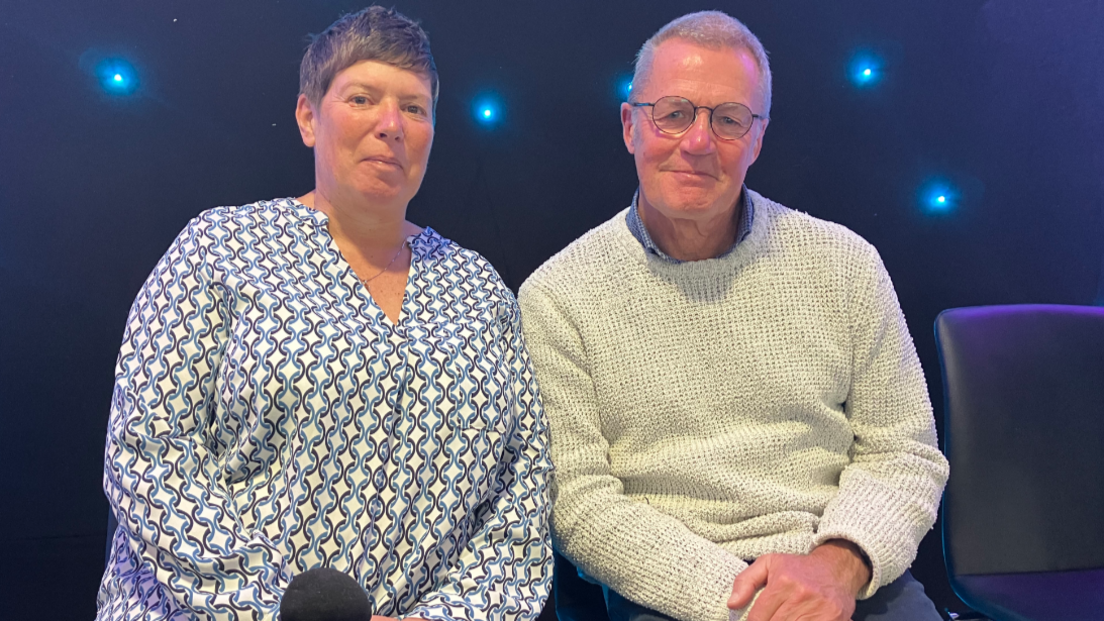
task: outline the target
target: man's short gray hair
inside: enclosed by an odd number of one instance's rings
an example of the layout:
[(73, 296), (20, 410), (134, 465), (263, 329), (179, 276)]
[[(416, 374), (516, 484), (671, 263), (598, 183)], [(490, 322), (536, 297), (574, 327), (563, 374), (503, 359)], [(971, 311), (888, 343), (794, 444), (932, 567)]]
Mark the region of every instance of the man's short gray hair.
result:
[(313, 37), (303, 57), (300, 68), (300, 93), (317, 107), (338, 73), (360, 61), (376, 61), (424, 75), (429, 79), (434, 110), (438, 99), (438, 76), (426, 33), (416, 22), (395, 10), (376, 6), (371, 6), (358, 12), (341, 17), (320, 34)]
[(747, 50), (755, 60), (761, 75), (761, 87), (764, 97), (764, 110), (754, 112), (766, 116), (770, 116), (772, 81), (767, 53), (758, 38), (740, 21), (720, 11), (701, 11), (679, 17), (665, 25), (644, 43), (637, 55), (633, 79), (633, 86), (643, 85), (647, 80), (656, 47), (665, 41), (672, 39), (686, 40), (708, 48), (730, 48), (736, 50)]

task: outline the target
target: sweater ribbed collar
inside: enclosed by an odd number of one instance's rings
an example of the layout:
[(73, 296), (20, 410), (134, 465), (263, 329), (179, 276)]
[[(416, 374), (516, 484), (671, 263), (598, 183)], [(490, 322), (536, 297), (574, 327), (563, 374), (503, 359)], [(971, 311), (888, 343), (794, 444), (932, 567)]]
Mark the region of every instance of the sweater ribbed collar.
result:
[(729, 282), (741, 268), (757, 255), (777, 214), (773, 207), (773, 203), (752, 190), (745, 188), (744, 195), (747, 203), (753, 206), (755, 217), (742, 239), (727, 253), (720, 257), (694, 261), (673, 262), (665, 260), (646, 250), (629, 229), (627, 221), (630, 208), (625, 209), (616, 220), (616, 237), (619, 243), (632, 259), (642, 264), (649, 271), (665, 280), (674, 281), (699, 281), (702, 286), (708, 281), (719, 279)]
[[(626, 215), (626, 223), (631, 233), (643, 246), (647, 252), (671, 263), (683, 263), (683, 261), (670, 256), (662, 251), (654, 241), (647, 230), (639, 214), (639, 208), (638, 204), (640, 193), (639, 187), (634, 195), (632, 203)], [(734, 243), (727, 251), (715, 258), (723, 258), (731, 254), (738, 244), (750, 234), (754, 218), (754, 206), (748, 195), (747, 187), (743, 184), (739, 199), (740, 205), (738, 216), (737, 229)]]

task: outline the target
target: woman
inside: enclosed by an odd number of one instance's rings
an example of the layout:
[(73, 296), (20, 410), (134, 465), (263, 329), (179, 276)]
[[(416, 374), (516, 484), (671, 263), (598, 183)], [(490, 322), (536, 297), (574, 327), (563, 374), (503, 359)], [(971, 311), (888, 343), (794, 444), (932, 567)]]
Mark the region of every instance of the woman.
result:
[(373, 7), (335, 22), (312, 42), (303, 59), (296, 116), (304, 142), (315, 151), (316, 188), (305, 196), (206, 211), (191, 222), (152, 272), (131, 309), (118, 362), (106, 450), (105, 489), (120, 523), (98, 598), (98, 619), (174, 618), (274, 619), (284, 589), (295, 574), (328, 566), (352, 576), (368, 592), (378, 615), (431, 619), (535, 619), (546, 597), (551, 576), (551, 554), (546, 527), (548, 462), (545, 425), (521, 332), (516, 301), (484, 258), (405, 220), (406, 207), (422, 182), (433, 138), (437, 77), (425, 33), (394, 10)]

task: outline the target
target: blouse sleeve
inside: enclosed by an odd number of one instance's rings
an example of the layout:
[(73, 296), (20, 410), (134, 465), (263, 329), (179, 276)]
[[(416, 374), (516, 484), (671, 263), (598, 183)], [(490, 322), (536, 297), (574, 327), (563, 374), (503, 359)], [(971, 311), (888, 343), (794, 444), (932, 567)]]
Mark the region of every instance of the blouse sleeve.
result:
[(549, 508), (548, 481), (552, 468), (547, 447), (547, 429), (537, 385), (521, 332), (520, 311), (510, 294), (508, 313), (502, 319), (504, 350), (509, 373), (514, 424), (507, 439), (490, 498), (478, 507), (474, 521), (475, 533), (439, 588), (425, 596), (406, 616), (433, 620), (506, 621), (536, 619), (549, 593), (553, 567), (548, 527)]
[(216, 396), (220, 363), (231, 324), (228, 293), (213, 277), (215, 270), (209, 253), (214, 242), (206, 233), (202, 218), (197, 218), (180, 234), (144, 284), (130, 312), (118, 361), (105, 452), (104, 488), (120, 525), (101, 597), (99, 618), (148, 618), (183, 608), (197, 617), (228, 620), (274, 618), (282, 592), (290, 578), (281, 554), (261, 534), (244, 530), (220, 474), (219, 450), (210, 430), (219, 415)]

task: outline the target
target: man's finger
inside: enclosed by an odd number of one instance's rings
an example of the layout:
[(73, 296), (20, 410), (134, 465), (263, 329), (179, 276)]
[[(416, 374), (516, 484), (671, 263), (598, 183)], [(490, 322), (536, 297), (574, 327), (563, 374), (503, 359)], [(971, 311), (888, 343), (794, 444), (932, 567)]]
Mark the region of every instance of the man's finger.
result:
[(749, 605), (756, 591), (766, 584), (768, 573), (767, 564), (762, 557), (754, 562), (736, 577), (733, 584), (733, 589), (727, 604), (730, 609), (739, 609)]
[(764, 589), (747, 615), (747, 621), (769, 621), (776, 618), (786, 618), (784, 617), (776, 617), (779, 611), (788, 601), (784, 590), (777, 588), (768, 588)]

